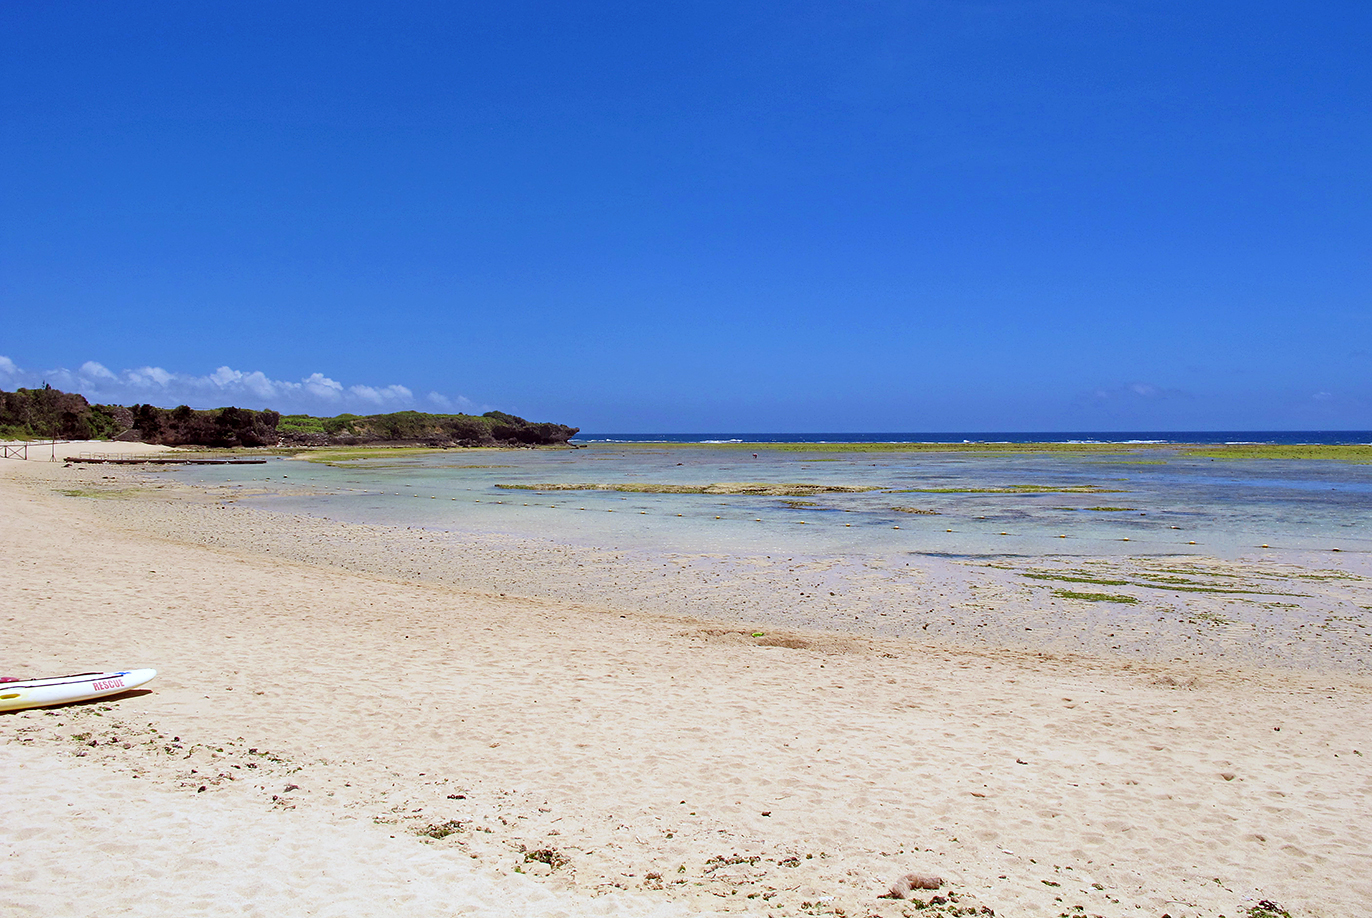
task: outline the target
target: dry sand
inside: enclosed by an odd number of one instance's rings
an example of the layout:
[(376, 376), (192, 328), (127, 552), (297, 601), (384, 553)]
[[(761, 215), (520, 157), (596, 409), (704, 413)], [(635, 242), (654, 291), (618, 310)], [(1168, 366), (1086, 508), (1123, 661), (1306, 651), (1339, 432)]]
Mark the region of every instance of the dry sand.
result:
[[(310, 551), (284, 552), (292, 521), (179, 493), (130, 490), (137, 473), (33, 461), (0, 461), (1, 670), (20, 677), (136, 664), (160, 670), (146, 692), (103, 703), (0, 715), (0, 915), (186, 914), (513, 915), (931, 915), (991, 909), (998, 915), (1239, 916), (1264, 899), (1300, 916), (1372, 915), (1372, 682), (1355, 655), (1315, 654), (1239, 669), (1195, 654), (1181, 662), (980, 643), (927, 640), (759, 625), (737, 610), (721, 620), (567, 598), (529, 588), (504, 595), (358, 560), (358, 527), (310, 523)], [(942, 876), (943, 888), (912, 892), (934, 910), (876, 897), (909, 871)], [(1348, 574), (1343, 641), (1366, 640), (1365, 579)], [(576, 575), (571, 557), (536, 562), (552, 584)], [(942, 568), (925, 574), (942, 586), (957, 574)], [(981, 602), (1015, 602), (1008, 590)]]

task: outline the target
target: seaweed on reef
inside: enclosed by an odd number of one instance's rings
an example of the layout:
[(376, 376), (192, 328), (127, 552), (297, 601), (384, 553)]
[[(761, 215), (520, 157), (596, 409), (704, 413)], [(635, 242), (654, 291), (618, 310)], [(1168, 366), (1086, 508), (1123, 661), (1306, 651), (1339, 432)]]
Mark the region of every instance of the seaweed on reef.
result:
[(1054, 589), (1053, 594), (1061, 598), (1097, 602), (1127, 603), (1131, 604), (1139, 602), (1137, 597), (1121, 594), (1114, 594), (1091, 592), (1082, 592), (1060, 589)]

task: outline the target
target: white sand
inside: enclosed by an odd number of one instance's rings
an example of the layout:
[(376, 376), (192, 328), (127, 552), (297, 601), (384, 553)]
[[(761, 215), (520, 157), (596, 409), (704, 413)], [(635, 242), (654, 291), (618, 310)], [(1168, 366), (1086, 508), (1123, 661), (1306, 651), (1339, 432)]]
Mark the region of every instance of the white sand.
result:
[[(460, 588), (307, 563), (246, 549), (240, 515), (185, 501), (187, 515), (219, 515), (239, 534), (217, 548), (187, 543), (137, 527), (137, 494), (111, 516), (107, 502), (55, 493), (93, 489), (115, 472), (0, 462), (1, 670), (15, 676), (137, 665), (160, 669), (148, 692), (107, 703), (0, 716), (0, 914), (673, 914), (916, 914), (909, 903), (875, 898), (908, 870), (944, 876), (943, 909), (989, 907), (1000, 915), (1197, 915), (1238, 915), (1262, 898), (1303, 916), (1372, 914), (1372, 687), (1365, 675), (1334, 669), (1221, 668), (1203, 660), (1171, 665), (1110, 657), (951, 647), (826, 632), (750, 634), (752, 627)], [(435, 840), (414, 833), (454, 821), (459, 831)], [(526, 859), (520, 847), (560, 862), (557, 868)], [(261, 513), (252, 525), (282, 525)]]

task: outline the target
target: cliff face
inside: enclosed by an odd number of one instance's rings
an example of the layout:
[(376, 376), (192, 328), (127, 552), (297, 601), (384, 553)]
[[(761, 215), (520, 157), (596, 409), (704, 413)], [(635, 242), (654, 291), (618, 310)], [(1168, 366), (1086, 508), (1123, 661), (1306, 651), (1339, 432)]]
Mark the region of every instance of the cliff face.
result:
[(130, 440), (171, 446), (242, 447), (354, 445), (407, 443), (434, 446), (565, 446), (579, 428), (553, 423), (533, 422), (495, 410), (482, 415), (436, 415), (410, 411), (368, 416), (342, 415), (328, 419), (230, 407), (198, 411), (183, 405), (172, 410), (145, 404), (132, 406), (90, 405), (83, 396), (47, 388), (0, 393), (0, 438), (111, 439)]
[(133, 422), (138, 438), (144, 442), (173, 446), (204, 446), (222, 448), (271, 446), (277, 442), (276, 428), (281, 415), (273, 411), (256, 411), (231, 407), (199, 412), (183, 405), (170, 410), (148, 405), (137, 405), (132, 408)]

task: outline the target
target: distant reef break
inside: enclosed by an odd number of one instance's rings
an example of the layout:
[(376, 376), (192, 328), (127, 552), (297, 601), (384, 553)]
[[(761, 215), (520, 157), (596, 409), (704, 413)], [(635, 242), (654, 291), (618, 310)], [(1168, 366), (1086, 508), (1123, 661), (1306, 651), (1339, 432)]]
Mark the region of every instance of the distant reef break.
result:
[(184, 405), (171, 409), (145, 404), (129, 406), (90, 404), (84, 396), (47, 387), (40, 389), (18, 389), (14, 392), (0, 391), (0, 439), (110, 439), (171, 446), (236, 447), (299, 447), (374, 444), (477, 447), (484, 446), (565, 446), (580, 428), (555, 423), (533, 422), (497, 410), (478, 416), (462, 414), (431, 414), (409, 411), (364, 416), (348, 414), (325, 418), (231, 407), (199, 411)]

